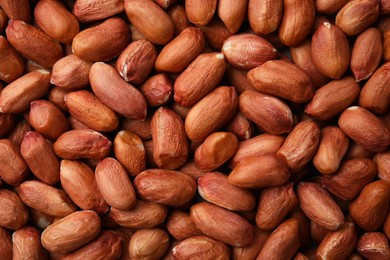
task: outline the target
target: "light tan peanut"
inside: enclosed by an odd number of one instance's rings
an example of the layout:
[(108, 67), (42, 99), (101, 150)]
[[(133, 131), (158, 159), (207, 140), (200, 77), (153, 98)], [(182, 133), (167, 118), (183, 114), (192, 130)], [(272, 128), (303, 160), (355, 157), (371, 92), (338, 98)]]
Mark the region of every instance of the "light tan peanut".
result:
[(144, 170), (146, 166), (145, 153), (145, 149), (141, 139), (137, 135), (130, 131), (122, 130), (116, 136), (113, 143), (113, 148), (115, 155), (116, 159), (120, 162), (130, 176), (135, 176)]
[[(145, 119), (147, 107), (146, 101), (142, 94), (133, 86), (125, 81), (114, 68), (107, 64), (100, 62), (93, 64), (89, 75), (90, 83), (94, 93), (102, 102), (115, 111), (123, 115), (127, 118), (134, 119)], [(128, 100), (132, 100), (132, 102), (128, 102)]]
[(8, 184), (15, 186), (19, 184), (27, 177), (29, 173), (29, 169), (20, 152), (17, 146), (11, 140), (7, 139), (1, 139), (0, 142), (0, 177)]
[(237, 214), (225, 209), (219, 207), (207, 202), (201, 202), (192, 206), (190, 212), (190, 216), (196, 227), (206, 235), (225, 243), (234, 246), (239, 246), (243, 247), (251, 244), (254, 238), (254, 230), (251, 224), (246, 220)]
[(136, 203), (136, 195), (132, 184), (125, 170), (122, 165), (118, 161), (110, 157), (108, 157), (98, 162), (95, 171), (95, 176), (97, 185), (103, 197), (108, 204), (112, 207), (121, 210), (125, 210), (130, 209), (134, 207)]
[(159, 54), (155, 63), (155, 67), (157, 71), (174, 73), (178, 73), (182, 71), (200, 54), (203, 49), (205, 45), (205, 40), (202, 32), (199, 28), (191, 27), (187, 27), (180, 32), (180, 34), (166, 45), (164, 47)]
[(47, 184), (53, 185), (59, 182), (60, 172), (60, 165), (59, 161), (54, 152), (52, 147), (42, 135), (35, 131), (31, 131), (26, 133), (21, 144), (20, 152), (31, 171), (38, 179)]
[(41, 243), (41, 234), (36, 228), (26, 226), (14, 232), (12, 236), (13, 250), (13, 259), (18, 260), (27, 259), (36, 260), (43, 259), (47, 259), (47, 251), (43, 247)]
[(63, 57), (63, 51), (61, 45), (56, 41), (50, 37), (45, 33), (39, 29), (20, 20), (10, 20), (6, 29), (6, 34), (8, 40), (15, 49), (24, 57), (37, 63), (45, 68), (52, 68), (55, 62), (59, 59)]
[(183, 165), (187, 161), (188, 155), (188, 144), (182, 119), (174, 112), (168, 108), (160, 107), (153, 116), (151, 122), (151, 129), (154, 147), (153, 152), (153, 156), (154, 160), (159, 167), (163, 169), (175, 169)]
[(76, 207), (67, 194), (63, 191), (54, 187), (48, 185), (42, 182), (34, 180), (24, 181), (18, 188), (18, 193), (24, 204), (41, 212), (47, 214), (51, 216), (60, 217), (64, 217), (76, 211)]
[(72, 12), (77, 18), (81, 22), (90, 22), (103, 19), (119, 13), (124, 11), (124, 1), (120, 0), (76, 0), (74, 4)]
[(20, 198), (15, 192), (5, 189), (0, 189), (0, 205), (2, 209), (2, 212), (0, 216), (0, 227), (2, 227), (15, 230), (19, 229), (24, 226), (28, 222), (29, 214), (27, 209)]
[(168, 249), (169, 245), (169, 237), (167, 233), (161, 229), (155, 228), (150, 229), (140, 229), (135, 232), (131, 238), (129, 246), (129, 252), (130, 258), (135, 260), (138, 259), (159, 259), (165, 254)]
[[(229, 121), (236, 111), (238, 103), (238, 98), (235, 89), (232, 87), (218, 87), (192, 107), (188, 113), (185, 120), (185, 128), (187, 136), (193, 141), (200, 142), (206, 139), (207, 136)], [(208, 113), (204, 112), (208, 111)]]
[(63, 254), (74, 250), (86, 244), (95, 238), (100, 233), (100, 220), (98, 215), (93, 211), (85, 210), (76, 212), (68, 216), (63, 218), (47, 227), (42, 234), (41, 241), (42, 239), (42, 245), (50, 252)]
[(137, 200), (135, 207), (129, 210), (125, 211), (118, 210), (114, 208), (111, 208), (109, 215), (113, 220), (121, 226), (127, 228), (133, 228), (137, 229), (144, 228), (150, 228), (155, 227), (163, 223), (167, 215), (167, 210), (166, 206), (160, 204), (142, 201), (143, 200)]
[(111, 146), (111, 142), (103, 135), (98, 132), (87, 129), (82, 130), (74, 130), (68, 131), (61, 135), (54, 143), (53, 147), (56, 154), (64, 159), (77, 159), (81, 158), (100, 159), (104, 158), (109, 152)]
[(94, 172), (85, 164), (80, 161), (62, 160), (61, 163), (60, 173), (61, 185), (75, 204), (79, 207), (84, 210), (93, 210), (98, 213), (105, 213), (109, 210), (109, 206), (101, 194), (97, 185)]
[(205, 53), (200, 55), (179, 75), (174, 84), (174, 100), (181, 106), (192, 106), (200, 100), (216, 87), (222, 78), (226, 67), (224, 55), (221, 53)]
[(107, 61), (119, 55), (126, 47), (129, 43), (130, 39), (130, 32), (129, 28), (123, 19), (116, 17), (114, 18), (109, 18), (102, 23), (94, 27), (91, 27), (81, 31), (73, 38), (72, 45), (72, 52), (79, 57), (87, 61)]
[(192, 178), (185, 174), (177, 171), (158, 169), (148, 169), (137, 175), (133, 183), (141, 199), (170, 206), (179, 206), (184, 204), (191, 200), (195, 194), (196, 190), (196, 183)]
[(340, 198), (344, 200), (351, 200), (355, 198), (359, 193), (364, 186), (373, 180), (377, 172), (377, 168), (375, 164), (370, 159), (366, 158), (362, 158), (358, 159), (353, 159), (342, 162), (339, 169), (331, 175), (324, 176), (322, 179), (322, 183), (325, 188), (330, 192)]
[(125, 10), (128, 17), (130, 21), (140, 33), (144, 35), (148, 40), (155, 44), (162, 45), (167, 43), (173, 38), (174, 32), (174, 25), (172, 20), (164, 10), (152, 0), (134, 0), (136, 1), (125, 0)]

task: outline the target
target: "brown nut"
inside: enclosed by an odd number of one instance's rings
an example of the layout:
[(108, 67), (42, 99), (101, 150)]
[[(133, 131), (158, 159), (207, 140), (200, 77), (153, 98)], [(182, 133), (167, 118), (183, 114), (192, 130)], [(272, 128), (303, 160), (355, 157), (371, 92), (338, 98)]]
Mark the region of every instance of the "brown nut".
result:
[(9, 18), (10, 19), (18, 19), (22, 20), (26, 22), (30, 22), (31, 18), (30, 8), (30, 4), (28, 0), (2, 0), (1, 2), (0, 0), (0, 5), (1, 7)]
[(156, 107), (164, 105), (170, 101), (173, 94), (173, 85), (167, 74), (160, 73), (150, 77), (140, 86), (140, 90), (144, 96), (149, 106)]
[(76, 0), (73, 6), (72, 12), (77, 18), (81, 22), (90, 22), (100, 20), (114, 15), (124, 11), (124, 0)]
[(188, 19), (190, 22), (198, 26), (203, 26), (208, 24), (211, 20), (212, 19), (217, 8), (217, 0), (208, 0), (200, 2), (195, 0), (189, 0), (185, 2), (185, 8)]
[(356, 248), (359, 253), (359, 254), (368, 259), (388, 259), (390, 256), (390, 246), (388, 240), (384, 234), (380, 232), (370, 232), (363, 234), (359, 239)]
[(27, 209), (20, 198), (15, 192), (5, 189), (0, 189), (0, 206), (2, 209), (2, 213), (0, 216), (0, 227), (2, 227), (15, 230), (19, 229), (24, 226), (28, 222), (29, 214)]
[(226, 126), (226, 130), (231, 133), (235, 134), (239, 141), (242, 141), (250, 139), (254, 133), (254, 130), (253, 123), (248, 119), (240, 112), (237, 112), (235, 115)]
[(47, 259), (47, 251), (43, 247), (41, 243), (41, 234), (36, 228), (26, 226), (14, 232), (12, 236), (13, 250), (13, 259), (17, 260), (20, 259), (32, 259), (36, 260), (41, 259)]
[(217, 240), (215, 240), (206, 236), (193, 236), (182, 241), (173, 247), (172, 251), (174, 258), (178, 260), (193, 259), (213, 259), (226, 260), (230, 259), (230, 251), (228, 247), (223, 243)]
[(196, 227), (192, 221), (188, 213), (178, 210), (176, 210), (171, 212), (167, 220), (167, 229), (172, 236), (176, 239), (179, 240), (183, 240), (191, 237), (198, 236), (202, 235), (202, 232), (196, 228)]
[(283, 0), (250, 0), (248, 4), (248, 18), (251, 29), (256, 33), (261, 34), (268, 34), (276, 31), (282, 19), (283, 15)]
[(0, 243), (2, 246), (0, 249), (0, 256), (1, 256), (6, 259), (12, 259), (13, 255), (13, 251), (12, 240), (11, 236), (5, 228), (1, 227), (0, 228)]
[(7, 139), (0, 139), (0, 176), (2, 180), (11, 185), (15, 186), (21, 183), (29, 174), (29, 170), (28, 166), (20, 153), (19, 149), (11, 140)]
[(134, 232), (131, 238), (129, 246), (129, 252), (130, 258), (135, 260), (146, 259), (160, 259), (165, 254), (168, 249), (169, 245), (169, 238), (168, 234), (164, 230), (157, 228), (153, 228), (151, 229), (140, 229)]
[(15, 50), (9, 43), (5, 37), (0, 36), (0, 55), (1, 59), (0, 64), (0, 80), (10, 83), (20, 77), (23, 73), (25, 65), (24, 62), (20, 56)]
[(218, 15), (223, 22), (231, 33), (236, 33), (240, 28), (245, 18), (247, 8), (248, 0), (241, 1), (229, 0), (222, 0), (218, 1)]

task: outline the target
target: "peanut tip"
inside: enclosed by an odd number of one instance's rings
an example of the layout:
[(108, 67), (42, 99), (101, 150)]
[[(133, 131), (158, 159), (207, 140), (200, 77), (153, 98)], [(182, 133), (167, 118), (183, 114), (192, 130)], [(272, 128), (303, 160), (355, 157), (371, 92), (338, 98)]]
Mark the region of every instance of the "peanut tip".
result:
[(216, 53), (216, 58), (220, 59), (224, 59), (224, 54), (222, 53), (218, 53), (217, 55)]

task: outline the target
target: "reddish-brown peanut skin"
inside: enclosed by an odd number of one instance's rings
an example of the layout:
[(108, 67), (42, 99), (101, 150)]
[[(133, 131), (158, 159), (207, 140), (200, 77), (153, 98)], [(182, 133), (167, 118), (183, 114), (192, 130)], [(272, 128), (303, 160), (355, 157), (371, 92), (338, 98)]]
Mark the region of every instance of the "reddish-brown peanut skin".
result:
[(370, 151), (375, 152), (380, 152), (386, 149), (390, 142), (390, 133), (384, 124), (380, 119), (364, 108), (355, 106), (347, 108), (339, 117), (338, 123), (343, 132), (353, 140), (364, 148)]
[(0, 205), (2, 209), (2, 213), (0, 216), (0, 227), (2, 227), (15, 230), (19, 229), (24, 226), (28, 222), (29, 214), (27, 209), (20, 198), (15, 192), (5, 189), (0, 189)]
[(5, 259), (12, 259), (13, 255), (13, 251), (12, 240), (11, 236), (5, 228), (1, 227), (0, 228), (0, 244), (2, 245), (0, 248), (0, 256), (1, 256)]
[(162, 45), (167, 43), (173, 38), (174, 34), (174, 25), (171, 19), (167, 13), (152, 0), (125, 0), (125, 10), (128, 17), (130, 21), (137, 29), (142, 34), (150, 41), (155, 44)]
[(191, 219), (194, 223), (196, 227), (206, 235), (225, 243), (234, 246), (247, 246), (252, 243), (254, 236), (254, 230), (251, 224), (246, 220), (237, 214), (207, 202), (202, 202), (192, 206), (190, 212)]
[(218, 1), (218, 15), (231, 33), (236, 33), (240, 28), (245, 18), (248, 1), (248, 0), (241, 1), (229, 0), (221, 0), (223, 1)]
[(173, 247), (172, 252), (175, 259), (181, 260), (190, 259), (188, 260), (205, 259), (211, 259), (226, 260), (230, 259), (230, 251), (227, 245), (217, 240), (215, 240), (206, 236), (193, 236), (182, 241)]
[(176, 239), (180, 241), (191, 237), (202, 235), (201, 231), (197, 229), (193, 222), (192, 222), (189, 214), (185, 212), (178, 210), (174, 210), (176, 211), (171, 212), (167, 220), (167, 229), (172, 236)]
[(185, 8), (187, 15), (188, 18), (190, 22), (198, 26), (203, 26), (208, 24), (211, 20), (214, 15), (215, 12), (217, 7), (217, 0), (204, 0), (202, 1), (190, 0), (185, 2)]
[(34, 260), (43, 259), (48, 259), (47, 252), (43, 247), (41, 243), (41, 235), (39, 231), (33, 227), (26, 226), (14, 232), (12, 236), (13, 248), (13, 259), (30, 259)]
[(359, 254), (368, 259), (388, 259), (390, 256), (390, 247), (389, 242), (385, 235), (383, 233), (379, 232), (368, 232), (364, 234), (359, 238), (356, 248), (359, 253)]
[(176, 169), (181, 166), (187, 161), (189, 149), (188, 148), (188, 144), (182, 119), (176, 113), (169, 109), (164, 107), (160, 107), (153, 116), (151, 122), (151, 129), (154, 149), (153, 152), (153, 156), (154, 160), (159, 167), (163, 169)]
[(77, 0), (73, 6), (72, 12), (77, 18), (81, 22), (86, 22), (86, 23), (103, 19), (114, 15), (124, 11), (124, 0), (115, 0), (111, 1), (103, 0)]
[(283, 16), (283, 0), (250, 0), (248, 4), (248, 18), (251, 29), (255, 32), (261, 34), (268, 34), (275, 31), (278, 27), (281, 20)]
[(19, 184), (28, 176), (29, 170), (28, 166), (24, 160), (18, 148), (11, 140), (7, 139), (0, 139), (0, 166), (1, 164), (0, 173), (0, 177), (7, 183), (11, 185), (15, 186)]
[(129, 254), (131, 259), (160, 259), (165, 254), (168, 249), (169, 245), (169, 237), (167, 232), (161, 229), (157, 228), (150, 229), (140, 229), (134, 232), (134, 233), (130, 240), (129, 247)]
[(15, 50), (4, 36), (0, 36), (0, 55), (1, 59), (0, 64), (0, 80), (10, 83), (20, 77), (23, 73), (25, 67), (24, 62), (20, 56)]
[(2, 0), (0, 3), (1, 8), (5, 13), (9, 19), (17, 19), (21, 20), (25, 22), (30, 22), (31, 18), (31, 14), (30, 10), (31, 10), (29, 1), (27, 0)]

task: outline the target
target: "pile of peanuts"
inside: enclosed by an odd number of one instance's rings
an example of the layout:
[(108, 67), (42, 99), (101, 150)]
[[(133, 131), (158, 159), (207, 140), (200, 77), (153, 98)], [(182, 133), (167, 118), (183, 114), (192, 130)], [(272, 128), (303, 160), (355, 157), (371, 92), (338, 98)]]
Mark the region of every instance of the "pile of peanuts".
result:
[(0, 0), (0, 259), (92, 259), (241, 259), (245, 260), (304, 259), (390, 259), (390, 151), (390, 0), (51, 0)]

